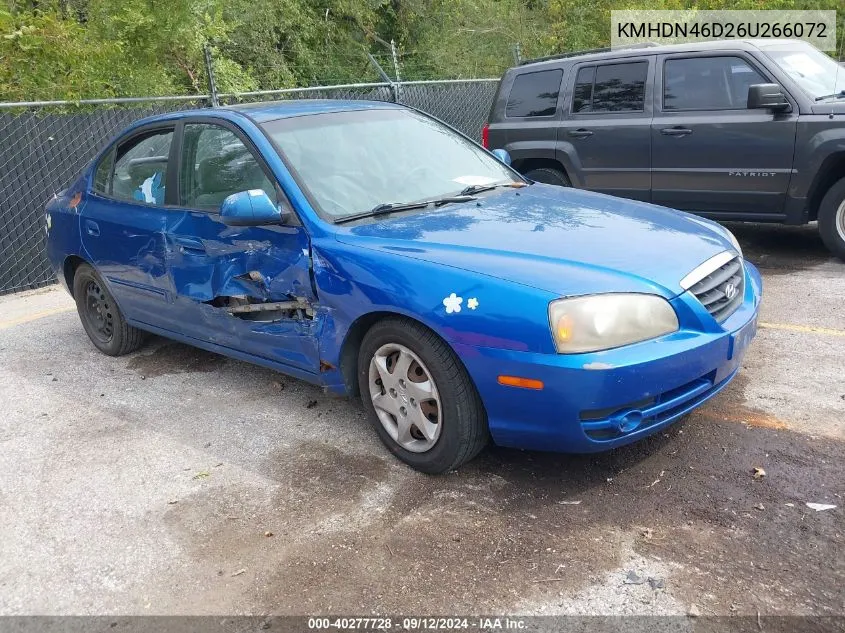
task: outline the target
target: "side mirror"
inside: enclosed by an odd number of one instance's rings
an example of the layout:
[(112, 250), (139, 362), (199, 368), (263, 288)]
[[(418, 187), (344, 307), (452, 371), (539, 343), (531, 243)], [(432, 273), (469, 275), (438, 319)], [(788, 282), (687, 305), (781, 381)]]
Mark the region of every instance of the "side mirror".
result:
[(284, 220), (286, 215), (272, 201), (262, 189), (254, 189), (229, 195), (223, 202), (220, 209), (221, 220), (228, 226), (257, 226), (275, 224), (279, 224)]
[(509, 154), (506, 150), (502, 149), (495, 149), (491, 151), (499, 160), (509, 166), (510, 166), (512, 162), (511, 158)]
[(783, 111), (789, 109), (790, 105), (786, 98), (780, 85), (776, 84), (757, 84), (749, 86), (748, 90), (747, 105), (747, 109), (769, 109), (775, 111)]

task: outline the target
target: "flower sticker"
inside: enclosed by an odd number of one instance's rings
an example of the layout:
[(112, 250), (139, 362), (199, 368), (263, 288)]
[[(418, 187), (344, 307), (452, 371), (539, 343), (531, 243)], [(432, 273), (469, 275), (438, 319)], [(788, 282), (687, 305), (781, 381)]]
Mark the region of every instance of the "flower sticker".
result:
[(458, 297), (454, 292), (451, 295), (443, 299), (443, 305), (445, 306), (447, 314), (456, 313), (461, 311), (461, 305), (463, 301), (463, 297)]
[(471, 310), (475, 310), (478, 307), (479, 303), (477, 298), (473, 297), (467, 300), (467, 308)]

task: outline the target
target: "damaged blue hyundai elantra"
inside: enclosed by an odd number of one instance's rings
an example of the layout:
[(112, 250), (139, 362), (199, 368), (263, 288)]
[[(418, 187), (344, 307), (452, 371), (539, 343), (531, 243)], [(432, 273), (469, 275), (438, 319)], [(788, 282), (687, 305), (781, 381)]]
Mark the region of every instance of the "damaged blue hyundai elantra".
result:
[(569, 452), (599, 451), (624, 445), (658, 431), (720, 391), (735, 375), (755, 333), (762, 281), (730, 232), (713, 222), (654, 205), (531, 182), (511, 168), (506, 152), (491, 153), (444, 124), (418, 111), (388, 103), (337, 101), (289, 101), (165, 114), (136, 122), (105, 147), (79, 178), (46, 206), (47, 252), (59, 279), (74, 296), (84, 330), (97, 348), (113, 357), (135, 351), (149, 332), (299, 377), (338, 395), (361, 396), (381, 440), (400, 460), (428, 474), (452, 470), (474, 457), (490, 440), (502, 446)]

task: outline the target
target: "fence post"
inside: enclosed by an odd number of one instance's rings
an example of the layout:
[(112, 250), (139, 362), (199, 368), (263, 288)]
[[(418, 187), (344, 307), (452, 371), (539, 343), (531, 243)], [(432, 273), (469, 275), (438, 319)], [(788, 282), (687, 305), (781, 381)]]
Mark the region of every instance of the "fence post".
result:
[(394, 102), (399, 104), (400, 100), (399, 90), (397, 85), (384, 70), (371, 53), (367, 53), (368, 58), (380, 76), (383, 82), (389, 83)]
[(219, 102), (217, 88), (213, 68), (211, 53), (208, 43), (204, 44), (204, 54), (208, 83), (208, 88), (212, 107), (219, 107)]
[(391, 39), (391, 51), (396, 84), (396, 91), (397, 95), (396, 100), (401, 103), (403, 99), (400, 72), (400, 68), (395, 40)]
[(522, 61), (521, 45), (518, 41), (513, 47), (513, 53), (515, 65), (520, 65)]
[(395, 44), (395, 42), (392, 38), (390, 42), (391, 48), (392, 60), (393, 62), (395, 79), (397, 83), (401, 83), (398, 58), (397, 54), (397, 50)]

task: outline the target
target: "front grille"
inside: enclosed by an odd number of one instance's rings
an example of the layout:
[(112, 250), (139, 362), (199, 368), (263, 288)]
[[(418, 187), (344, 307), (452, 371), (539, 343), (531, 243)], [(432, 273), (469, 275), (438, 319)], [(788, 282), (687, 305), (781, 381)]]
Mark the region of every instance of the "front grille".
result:
[(689, 289), (716, 320), (721, 322), (729, 317), (742, 303), (744, 294), (744, 273), (742, 257), (735, 257), (693, 285)]

